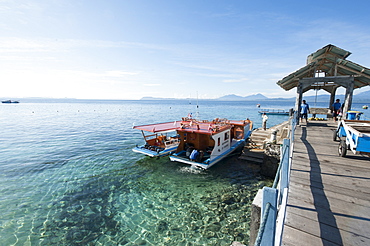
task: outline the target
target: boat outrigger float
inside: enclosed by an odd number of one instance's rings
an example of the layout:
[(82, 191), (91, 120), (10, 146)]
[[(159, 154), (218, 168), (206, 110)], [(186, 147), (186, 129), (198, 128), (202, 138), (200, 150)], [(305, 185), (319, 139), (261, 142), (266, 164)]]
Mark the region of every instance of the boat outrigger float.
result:
[(170, 155), (170, 160), (187, 164), (205, 169), (209, 168), (237, 150), (242, 150), (245, 144), (245, 140), (249, 137), (252, 131), (253, 125), (250, 120), (235, 120), (219, 119), (217, 118), (212, 121), (200, 121), (192, 120), (182, 125), (177, 131), (180, 141), (175, 154)]

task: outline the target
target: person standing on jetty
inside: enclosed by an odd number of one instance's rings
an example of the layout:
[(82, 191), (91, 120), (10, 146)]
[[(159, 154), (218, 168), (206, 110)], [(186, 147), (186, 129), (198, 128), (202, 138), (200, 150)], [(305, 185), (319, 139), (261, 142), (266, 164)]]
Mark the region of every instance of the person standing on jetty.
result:
[(265, 112), (264, 114), (263, 112), (262, 117), (262, 126), (263, 130), (266, 130), (266, 128), (268, 117)]
[(300, 113), (301, 121), (302, 123), (304, 118), (305, 119), (307, 124), (308, 118), (308, 113), (310, 112), (309, 105), (305, 102), (307, 101), (303, 100), (301, 106), (300, 105), (301, 110)]
[(338, 115), (341, 113), (341, 106), (342, 106), (340, 102), (340, 99), (336, 99), (336, 101), (337, 102), (333, 103), (332, 108), (332, 112), (334, 121), (336, 122), (337, 120)]

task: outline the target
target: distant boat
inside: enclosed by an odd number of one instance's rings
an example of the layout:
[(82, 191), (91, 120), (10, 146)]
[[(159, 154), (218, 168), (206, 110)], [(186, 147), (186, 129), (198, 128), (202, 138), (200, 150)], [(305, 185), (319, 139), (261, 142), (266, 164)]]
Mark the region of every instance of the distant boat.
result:
[(19, 103), (19, 101), (5, 100), (3, 101), (1, 102), (3, 103)]
[(287, 111), (283, 109), (262, 109), (259, 111), (257, 111), (261, 114), (265, 113), (267, 115), (289, 115), (289, 111)]

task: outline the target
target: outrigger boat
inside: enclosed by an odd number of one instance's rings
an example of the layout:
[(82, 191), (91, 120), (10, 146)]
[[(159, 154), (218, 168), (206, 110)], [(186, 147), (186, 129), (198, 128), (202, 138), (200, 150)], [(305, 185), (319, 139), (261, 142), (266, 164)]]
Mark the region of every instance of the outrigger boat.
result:
[(151, 157), (159, 157), (163, 156), (168, 155), (176, 150), (179, 144), (179, 140), (177, 135), (176, 130), (181, 127), (182, 124), (186, 124), (190, 122), (179, 121), (179, 122), (175, 121), (173, 122), (169, 122), (154, 124), (144, 125), (138, 126), (134, 126), (133, 129), (137, 129), (141, 130), (145, 141), (145, 145), (137, 146), (131, 150), (135, 152), (147, 155)]
[(180, 141), (175, 154), (170, 155), (170, 160), (179, 162), (202, 168), (207, 169), (214, 165), (238, 149), (240, 149), (245, 146), (245, 141), (251, 134), (253, 125), (250, 120), (238, 120), (216, 119), (212, 121), (200, 121), (192, 120), (187, 123), (182, 125), (177, 131)]
[(257, 112), (260, 114), (275, 115), (289, 115), (289, 111), (287, 111), (283, 109), (261, 109), (261, 110)]

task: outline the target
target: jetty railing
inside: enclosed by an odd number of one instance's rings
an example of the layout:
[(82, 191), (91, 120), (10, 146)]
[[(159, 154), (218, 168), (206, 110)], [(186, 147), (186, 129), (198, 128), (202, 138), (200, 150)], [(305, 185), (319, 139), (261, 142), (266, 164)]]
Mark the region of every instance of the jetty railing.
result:
[(288, 138), (284, 139), (281, 149), (280, 162), (272, 187), (264, 187), (263, 190), (261, 210), (261, 217), (259, 231), (255, 242), (255, 246), (264, 246), (281, 245), (281, 242), (286, 212), (286, 207), (288, 195), (291, 161), (293, 152), (294, 134), (297, 123), (297, 111), (290, 118)]

